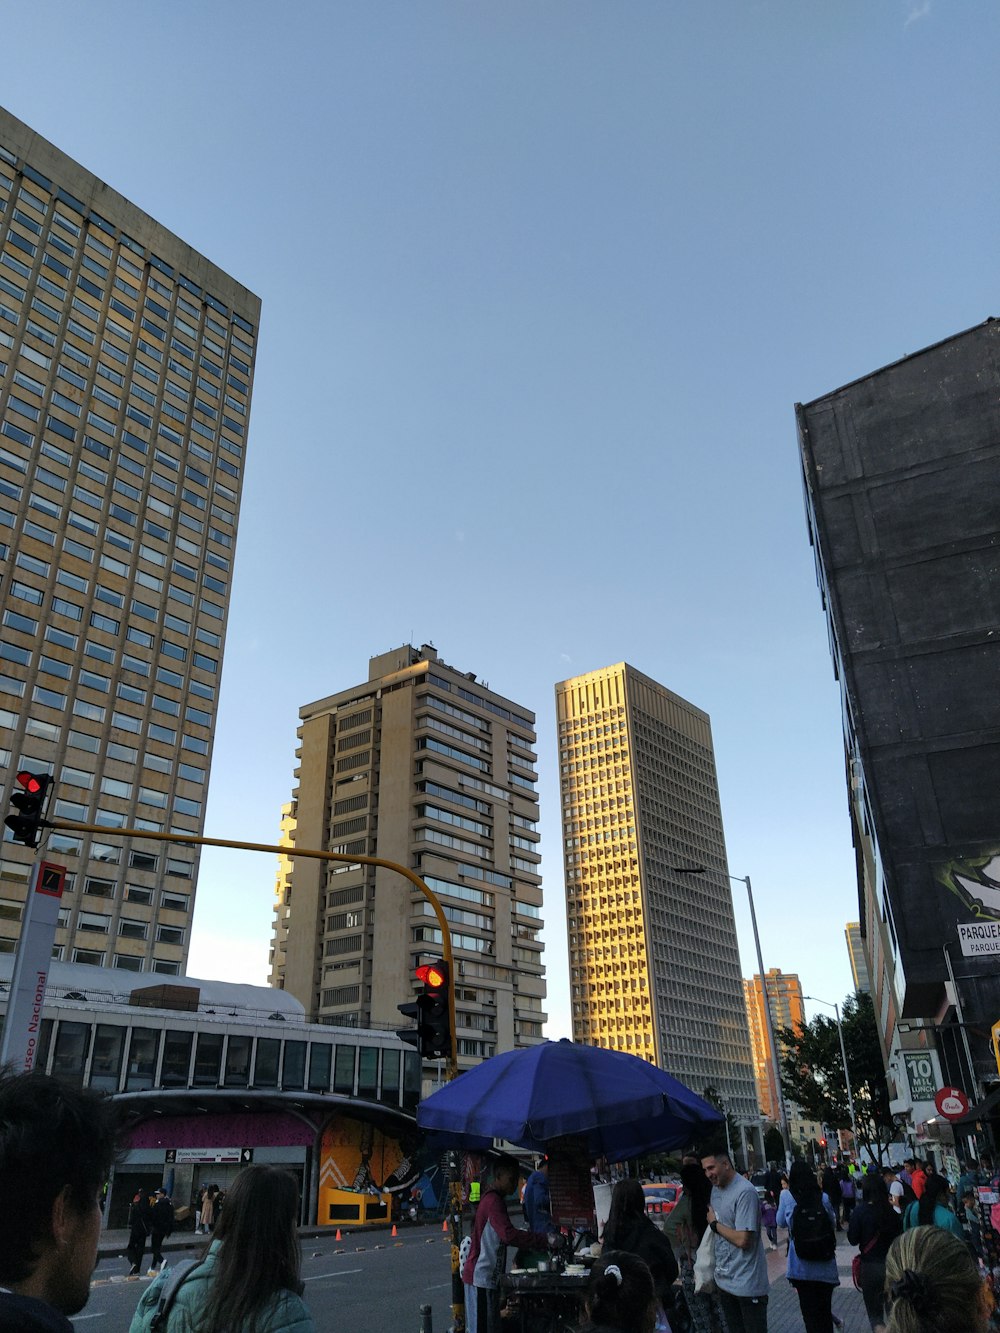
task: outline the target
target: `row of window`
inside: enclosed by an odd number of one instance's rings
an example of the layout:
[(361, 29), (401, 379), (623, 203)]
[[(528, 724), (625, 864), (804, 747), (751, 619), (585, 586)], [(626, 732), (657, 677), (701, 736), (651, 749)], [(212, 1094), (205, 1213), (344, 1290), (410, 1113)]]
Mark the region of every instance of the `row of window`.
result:
[(96, 1022), (45, 1019), (42, 1023), (36, 1067), (65, 1079), (109, 1092), (147, 1090), (153, 1088), (254, 1088), (329, 1092), (410, 1107), (415, 1106), (420, 1094), (420, 1060), (416, 1053), (395, 1048), (318, 1041), (257, 1037), (246, 1034), (174, 1030)]

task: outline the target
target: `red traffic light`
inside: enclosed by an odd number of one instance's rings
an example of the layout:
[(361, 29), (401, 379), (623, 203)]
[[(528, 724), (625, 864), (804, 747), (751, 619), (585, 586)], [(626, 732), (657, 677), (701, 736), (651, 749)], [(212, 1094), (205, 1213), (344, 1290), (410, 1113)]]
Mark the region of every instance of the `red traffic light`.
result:
[(16, 782), (27, 794), (35, 796), (43, 793), (47, 785), (45, 778), (29, 771), (19, 771), (16, 775)]
[(435, 989), (441, 988), (447, 984), (447, 969), (445, 964), (439, 963), (424, 964), (416, 968), (415, 973), (416, 978), (426, 986)]

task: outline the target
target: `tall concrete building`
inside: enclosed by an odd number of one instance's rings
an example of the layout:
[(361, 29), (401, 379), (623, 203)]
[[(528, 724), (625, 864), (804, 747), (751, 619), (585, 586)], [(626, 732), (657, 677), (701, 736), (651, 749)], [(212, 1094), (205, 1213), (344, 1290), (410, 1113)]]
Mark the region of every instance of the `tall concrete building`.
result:
[(855, 991), (870, 993), (871, 987), (867, 960), (865, 955), (863, 939), (860, 922), (850, 922), (845, 925), (845, 935), (851, 968), (853, 983)]
[[(533, 713), (490, 690), (475, 674), (446, 665), (426, 643), (418, 650), (408, 644), (370, 659), (368, 681), (301, 708), (293, 805), (282, 812), (285, 837), (297, 846), (384, 858), (413, 868), (439, 898), (449, 923), (458, 974), (455, 979), (459, 1060), (466, 1066), (498, 1052), (532, 1044), (541, 1039), (545, 988), (540, 931), (542, 907)], [(412, 972), (421, 961), (441, 955), (441, 932), (430, 905), (398, 872), (354, 864), (283, 858), (278, 877), (270, 982), (291, 992), (318, 1021), (359, 1026), (404, 1026), (396, 1006), (410, 999)]]
[(796, 408), (807, 517), (836, 677), (840, 681), (850, 809), (858, 875), (859, 920), (896, 1113), (916, 1124), (934, 1114), (924, 1078), (902, 1076), (907, 1050), (918, 1067), (928, 1039), (937, 1047), (942, 1081), (963, 1088), (973, 1101), (997, 1080), (997, 1067), (989, 1041), (972, 1040), (970, 1033), (989, 1030), (1000, 1010), (1000, 982), (994, 934), (1000, 915), (1000, 694), (995, 687), (1000, 663), (998, 549), (1000, 538), (1000, 444), (996, 406), (1000, 372), (1000, 322), (989, 320)]
[[(46, 851), (71, 871), (55, 946), (60, 958), (136, 971), (182, 973), (188, 949), (198, 858), (191, 848), (111, 837), (117, 827), (202, 834), (235, 546), (259, 311), (259, 299), (142, 211), (8, 113), (0, 110), (0, 550), (4, 571), (0, 617), (0, 762), (8, 801), (14, 772), (23, 767), (55, 775), (50, 814), (107, 827), (109, 837), (51, 835)], [(5, 837), (0, 861), (0, 952), (14, 950), (32, 853)]]
[(623, 662), (556, 684), (556, 695), (574, 1040), (637, 1054), (662, 1067), (698, 1093), (714, 1087), (735, 1119), (758, 1126), (759, 1120), (709, 716)]
[[(764, 1001), (764, 992), (760, 974), (755, 974), (754, 978), (743, 982), (757, 1092), (762, 1115), (776, 1123), (780, 1115), (774, 1072), (772, 1048), (769, 1038)], [(804, 1025), (805, 1018), (801, 984), (798, 975), (784, 973), (779, 969), (769, 969), (766, 974), (766, 987), (772, 1021), (776, 1033), (782, 1029), (798, 1030)]]

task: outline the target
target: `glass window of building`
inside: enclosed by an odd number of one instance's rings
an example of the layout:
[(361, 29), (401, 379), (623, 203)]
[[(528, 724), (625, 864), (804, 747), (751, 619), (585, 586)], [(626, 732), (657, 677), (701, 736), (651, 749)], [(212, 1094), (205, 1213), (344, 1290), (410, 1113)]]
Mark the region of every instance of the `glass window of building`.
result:
[(282, 1077), (282, 1088), (287, 1089), (300, 1089), (304, 1088), (305, 1070), (305, 1051), (306, 1043), (302, 1041), (285, 1041), (284, 1046)]
[(249, 1083), (252, 1037), (240, 1034), (230, 1034), (227, 1042), (225, 1066), (225, 1086), (247, 1087)]
[(259, 1038), (257, 1042), (254, 1071), (254, 1086), (264, 1088), (276, 1088), (278, 1084), (278, 1077), (281, 1042), (277, 1039)]
[(362, 1098), (376, 1099), (378, 1086), (378, 1058), (379, 1052), (377, 1047), (359, 1047), (358, 1096)]
[(346, 1095), (353, 1095), (354, 1089), (357, 1048), (352, 1045), (337, 1045), (335, 1059), (334, 1082), (333, 1089), (335, 1093)]
[(125, 1086), (126, 1090), (146, 1090), (154, 1086), (161, 1034), (156, 1029), (133, 1028), (130, 1037)]
[(194, 1073), (194, 1085), (199, 1086), (218, 1086), (220, 1079), (223, 1039), (222, 1033), (198, 1033)]
[(309, 1077), (308, 1086), (310, 1091), (327, 1091), (330, 1086), (332, 1055), (332, 1047), (326, 1043), (312, 1042), (310, 1046), (309, 1059)]
[(53, 1057), (52, 1074), (73, 1083), (82, 1084), (91, 1041), (92, 1029), (91, 1024), (66, 1021), (61, 1021), (58, 1026)]
[(189, 1032), (168, 1030), (165, 1034), (161, 1076), (159, 1084), (163, 1087), (188, 1087), (193, 1041), (193, 1034)]
[(118, 1090), (121, 1071), (126, 1028), (117, 1025), (107, 1024), (98, 1024), (95, 1029), (91, 1070), (89, 1084), (92, 1088), (114, 1092)]

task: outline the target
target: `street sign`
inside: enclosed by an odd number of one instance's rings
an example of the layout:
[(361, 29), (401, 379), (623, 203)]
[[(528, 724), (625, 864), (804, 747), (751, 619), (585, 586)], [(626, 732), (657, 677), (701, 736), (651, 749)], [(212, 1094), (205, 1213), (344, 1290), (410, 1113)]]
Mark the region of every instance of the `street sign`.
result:
[(224, 1148), (184, 1148), (166, 1149), (165, 1154), (165, 1164), (213, 1164), (236, 1163), (246, 1164), (253, 1161), (253, 1148), (226, 1147)]
[(922, 1051), (914, 1053), (903, 1053), (905, 1071), (911, 1102), (933, 1101), (937, 1091), (936, 1075), (934, 1062), (929, 1052)]
[(945, 1087), (940, 1089), (934, 1099), (936, 1108), (940, 1114), (950, 1121), (958, 1120), (968, 1113), (970, 1104), (967, 1096), (962, 1090), (952, 1087)]
[(1000, 921), (978, 921), (973, 923), (959, 923), (957, 928), (963, 956), (1000, 955)]
[(8, 1005), (0, 1048), (0, 1063), (10, 1063), (15, 1073), (24, 1073), (33, 1071), (39, 1048), (42, 1014), (66, 872), (63, 866), (37, 859), (32, 867), (22, 919), (21, 934), (17, 946)]

